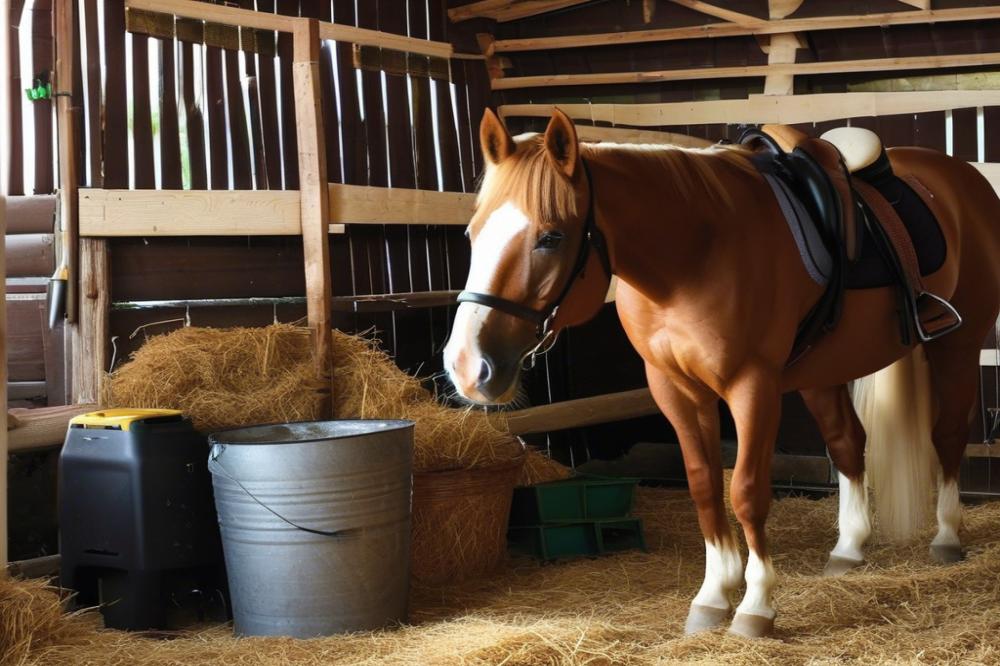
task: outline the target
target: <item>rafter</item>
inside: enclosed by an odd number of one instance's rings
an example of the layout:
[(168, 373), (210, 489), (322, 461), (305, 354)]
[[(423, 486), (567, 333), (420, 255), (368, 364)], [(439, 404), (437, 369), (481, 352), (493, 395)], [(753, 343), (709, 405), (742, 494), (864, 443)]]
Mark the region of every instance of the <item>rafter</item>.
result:
[(475, 18), (490, 18), (500, 22), (505, 22), (537, 15), (589, 2), (591, 0), (481, 0), (447, 10), (448, 16), (453, 23)]
[(706, 15), (712, 16), (739, 25), (748, 26), (761, 24), (767, 21), (754, 16), (730, 10), (718, 6), (701, 0), (670, 0), (671, 2)]
[(984, 6), (920, 11), (886, 12), (875, 14), (801, 18), (763, 21), (753, 25), (737, 25), (733, 23), (713, 23), (699, 26), (551, 37), (497, 40), (494, 45), (495, 52), (528, 51), (678, 40), (711, 37), (726, 37), (748, 35), (759, 35), (820, 30), (845, 29), (880, 26), (1000, 19), (1000, 6)]
[(491, 80), (493, 90), (562, 86), (619, 84), (766, 76), (774, 74), (797, 75), (928, 69), (993, 65), (1000, 65), (1000, 53), (982, 53), (938, 56), (922, 56), (783, 64), (696, 68), (673, 70), (579, 74), (565, 74), (510, 77)]

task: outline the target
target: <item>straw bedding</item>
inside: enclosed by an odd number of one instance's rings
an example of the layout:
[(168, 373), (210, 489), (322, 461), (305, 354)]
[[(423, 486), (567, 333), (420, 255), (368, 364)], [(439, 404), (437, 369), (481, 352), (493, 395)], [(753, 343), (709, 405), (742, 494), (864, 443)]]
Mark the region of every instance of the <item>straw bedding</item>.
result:
[(214, 627), (170, 640), (155, 640), (113, 631), (99, 631), (95, 614), (59, 618), (57, 597), (34, 582), (0, 582), (0, 662), (10, 664), (85, 665), (302, 664), (724, 664), (732, 666), (751, 664), (998, 664), (1000, 658), (1000, 502), (972, 507), (966, 513), (965, 538), (969, 551), (966, 561), (949, 567), (934, 565), (925, 552), (930, 533), (915, 547), (878, 546), (870, 550), (870, 565), (839, 580), (819, 577), (826, 554), (835, 541), (836, 500), (785, 499), (775, 503), (769, 528), (779, 578), (777, 639), (746, 641), (715, 632), (692, 637), (680, 636), (687, 605), (700, 584), (705, 555), (690, 501), (683, 493), (640, 488), (636, 509), (645, 521), (650, 553), (625, 553), (606, 558), (545, 565), (518, 559), (508, 571), (484, 580), (443, 588), (419, 588), (414, 591), (410, 626), (397, 630), (304, 641), (276, 638), (233, 640), (227, 627)]

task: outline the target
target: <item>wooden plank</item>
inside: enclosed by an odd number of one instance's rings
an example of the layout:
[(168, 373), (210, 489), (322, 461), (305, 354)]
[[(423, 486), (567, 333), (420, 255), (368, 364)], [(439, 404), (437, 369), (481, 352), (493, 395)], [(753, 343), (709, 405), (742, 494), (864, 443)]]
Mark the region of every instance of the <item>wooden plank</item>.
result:
[[(26, 142), (25, 149), (30, 150), (35, 154), (34, 167), (34, 194), (46, 194), (55, 191), (53, 163), (50, 157), (54, 154), (53, 129), (53, 108), (51, 100), (38, 100), (31, 103), (34, 119), (34, 135), (31, 141)], [(32, 58), (31, 73), (51, 72), (53, 68), (52, 9), (52, 0), (36, 0), (31, 7), (32, 17)], [(65, 92), (70, 92), (71, 73), (67, 72), (64, 83)], [(20, 100), (24, 91), (17, 91), (16, 99)]]
[[(356, 78), (352, 67), (353, 49), (349, 43), (338, 43), (335, 52), (338, 74), (341, 130), (345, 139), (342, 144), (343, 156), (343, 168), (342, 179), (344, 183), (363, 185), (367, 185), (367, 161), (365, 147), (358, 138), (364, 136), (364, 128), (362, 124)], [(353, 0), (333, 0), (334, 17), (340, 23), (353, 25), (355, 18), (355, 8)]]
[(611, 422), (660, 413), (647, 387), (628, 391), (566, 401), (508, 412), (505, 416), (505, 424), (510, 433), (518, 435), (547, 432)]
[(240, 76), (238, 51), (225, 51), (225, 73), (228, 107), (228, 115), (231, 152), (230, 158), (233, 177), (232, 187), (236, 190), (248, 190), (253, 188), (253, 181), (251, 165), (251, 153), (248, 124), (244, 108), (244, 86)]
[[(298, 154), (296, 133), (292, 68), (293, 54), (293, 36), (286, 33), (278, 33), (277, 45), (280, 73), (281, 135), (284, 170), (283, 188), (293, 190), (298, 188), (298, 173), (297, 158)], [(279, 14), (298, 15), (298, 0), (277, 0), (276, 10)], [(355, 141), (345, 145), (345, 151), (349, 145), (354, 145)]]
[[(259, 55), (260, 67), (258, 74), (258, 86), (264, 158), (265, 162), (266, 184), (268, 189), (281, 189), (282, 185), (280, 132), (279, 126), (277, 86), (274, 63), (275, 54)], [(273, 13), (275, 8), (275, 0), (258, 0), (257, 5), (258, 11)], [(258, 33), (258, 39), (267, 39), (271, 51), (276, 50), (275, 33)]]
[[(770, 36), (767, 52), (768, 56), (768, 65), (779, 65), (795, 63), (797, 50), (804, 47), (803, 39), (795, 33), (778, 33)], [(792, 74), (774, 72), (767, 74), (765, 79), (764, 94), (769, 95), (793, 95), (794, 78)]]
[(110, 273), (107, 241), (103, 239), (82, 238), (80, 243), (80, 312), (78, 324), (72, 328), (73, 339), (72, 350), (72, 402), (77, 403), (100, 403), (100, 383), (105, 372), (109, 370), (110, 325), (109, 320), (110, 296)]
[(104, 187), (121, 188), (129, 187), (129, 157), (127, 131), (128, 125), (126, 91), (125, 50), (125, 15), (124, 6), (120, 3), (105, 3), (103, 11), (104, 23), (103, 35), (105, 72), (104, 86), (103, 159)]
[(294, 36), (294, 57), (293, 68), (296, 120), (299, 152), (298, 161), (300, 189), (300, 214), (304, 255), (308, 322), (312, 331), (314, 346), (314, 358), (319, 374), (331, 388), (323, 410), (333, 417), (331, 302), (332, 293), (328, 235), (330, 201), (326, 169), (324, 129), (321, 113), (318, 21), (314, 19), (301, 19), (296, 25)]
[(21, 117), (21, 104), (13, 101), (20, 100), (23, 90), (20, 73), (20, 42), (21, 38), (19, 28), (24, 4), (23, 0), (0, 3), (0, 30), (4, 31), (0, 44), (0, 83), (4, 87), (4, 93), (0, 101), (0, 131), (10, 139), (0, 143), (0, 195), (23, 195), (23, 127)]
[(746, 26), (755, 26), (766, 22), (766, 20), (753, 16), (721, 7), (717, 5), (699, 0), (669, 0), (673, 3), (712, 17), (719, 18), (737, 25)]
[(927, 69), (1000, 65), (1000, 53), (977, 53), (939, 56), (918, 56), (801, 63), (695, 68), (672, 70), (600, 73), (588, 74), (558, 74), (496, 78), (491, 81), (492, 90), (518, 89), (538, 87), (600, 85), (750, 77), (774, 75), (798, 75)]
[(61, 559), (59, 554), (45, 556), (12, 562), (7, 564), (6, 571), (9, 577), (34, 578), (56, 576), (59, 572), (59, 568)]
[(330, 189), (330, 222), (351, 224), (468, 225), (474, 207), (475, 195), (470, 193), (446, 192), (392, 188), (381, 188), (331, 184)]
[(301, 231), (298, 191), (164, 190), (145, 191), (80, 189), (81, 235), (85, 236), (234, 235), (298, 235)]
[(149, 38), (144, 35), (131, 34), (132, 75), (132, 117), (133, 139), (133, 174), (135, 187), (139, 189), (151, 189), (156, 187), (154, 165), (154, 157), (152, 131), (152, 119), (150, 101), (150, 91), (148, 49)]
[(43, 292), (31, 294), (8, 294), (6, 298), (6, 317), (7, 323), (6, 350), (8, 381), (13, 382), (37, 381), (45, 379), (45, 348), (44, 339), (48, 336), (46, 296)]
[(6, 254), (7, 277), (22, 277), (51, 276), (55, 266), (54, 235), (50, 233), (40, 234), (20, 234), (7, 237), (5, 254)]
[(545, 37), (514, 38), (497, 40), (493, 46), (494, 52), (531, 51), (669, 41), (717, 37), (729, 37), (751, 35), (762, 35), (795, 32), (850, 29), (876, 26), (905, 25), (962, 21), (980, 21), (1000, 18), (1000, 7), (990, 6), (939, 9), (925, 12), (915, 11), (887, 12), (838, 16), (827, 16), (763, 21), (754, 25), (740, 25), (728, 22), (677, 28), (669, 28)]
[(194, 45), (183, 41), (180, 44), (180, 56), (181, 96), (185, 114), (187, 131), (187, 145), (189, 158), (190, 188), (202, 191), (208, 187), (208, 181), (206, 161), (205, 125), (204, 117), (195, 92), (194, 59)]
[(448, 10), (448, 17), (453, 23), (476, 18), (490, 18), (500, 22), (516, 20), (571, 7), (591, 1), (589, 0), (481, 0), (456, 7)]
[[(8, 559), (7, 498), (8, 491), (7, 468), (9, 453), (9, 436), (5, 427), (0, 431), (0, 564), (6, 565)], [(0, 215), (0, 251), (0, 276), (0, 281), (6, 283), (5, 240), (6, 234), (6, 206), (2, 189), (0, 190)], [(7, 329), (6, 308), (0, 308), (0, 359), (7, 357)], [(8, 380), (6, 363), (0, 363), (0, 404), (6, 406), (8, 402), (7, 388)]]
[(83, 6), (84, 44), (81, 56), (86, 59), (87, 79), (87, 113), (90, 121), (86, 129), (90, 177), (86, 184), (91, 187), (104, 187), (103, 166), (103, 152), (101, 114), (101, 101), (102, 97), (100, 45), (97, 4), (97, 0), (84, 0)]
[(157, 40), (161, 66), (161, 75), (158, 82), (159, 114), (160, 123), (159, 134), (161, 177), (160, 188), (165, 189), (180, 189), (182, 185), (182, 175), (178, 107), (175, 86), (176, 69), (175, 64), (175, 41), (171, 40)]
[[(73, 417), (93, 411), (99, 407), (95, 404), (80, 404), (76, 405), (30, 409), (16, 408), (7, 411), (16, 418), (18, 424), (16, 428), (5, 432), (7, 436), (9, 451), (14, 453), (62, 446), (70, 421)], [(3, 456), (4, 462), (7, 456)]]
[(56, 206), (56, 195), (35, 195), (33, 196), (7, 196), (5, 200), (7, 216), (7, 234), (36, 233), (51, 233), (54, 228), (54, 218)]
[[(741, 124), (779, 123), (790, 124), (862, 117), (940, 111), (981, 105), (985, 106), (1000, 105), (1000, 91), (983, 90), (979, 91), (928, 91), (831, 93), (784, 96), (751, 95), (746, 99), (732, 99), (697, 102), (678, 102), (635, 104), (561, 104), (557, 106), (574, 119), (589, 120), (643, 127), (708, 123)], [(500, 117), (550, 117), (555, 106), (550, 104), (516, 104), (500, 106)]]
[(647, 144), (661, 144), (695, 148), (712, 146), (715, 142), (697, 137), (678, 133), (657, 131), (623, 127), (607, 127), (576, 124), (577, 137), (583, 142), (597, 143), (603, 142)]
[(228, 130), (226, 123), (225, 90), (223, 71), (223, 52), (218, 47), (205, 46), (205, 77), (207, 97), (206, 102), (208, 119), (209, 181), (211, 189), (230, 189), (229, 173)]
[[(191, 0), (126, 0), (125, 6), (149, 11), (171, 13), (175, 15), (228, 25), (275, 31), (294, 32), (296, 18), (245, 9), (204, 3)], [(447, 43), (414, 39), (401, 35), (395, 35), (352, 26), (323, 22), (318, 24), (319, 38), (386, 48), (395, 50), (446, 58), (450, 57), (453, 48)]]

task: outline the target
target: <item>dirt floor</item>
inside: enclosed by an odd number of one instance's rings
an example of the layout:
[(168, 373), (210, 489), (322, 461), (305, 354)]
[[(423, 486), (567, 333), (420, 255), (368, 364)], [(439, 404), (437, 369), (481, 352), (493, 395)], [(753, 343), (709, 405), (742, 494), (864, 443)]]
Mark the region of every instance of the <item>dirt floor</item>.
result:
[(59, 617), (57, 599), (37, 582), (0, 581), (0, 657), (3, 664), (124, 664), (193, 666), (203, 664), (724, 664), (731, 666), (746, 664), (1000, 664), (1000, 502), (969, 507), (963, 536), (969, 553), (965, 561), (945, 568), (931, 562), (926, 551), (930, 533), (910, 547), (874, 546), (867, 567), (835, 581), (819, 577), (827, 553), (835, 541), (836, 499), (787, 498), (775, 503), (769, 527), (779, 579), (777, 635), (772, 639), (751, 641), (727, 636), (721, 631), (686, 638), (681, 634), (687, 606), (702, 580), (703, 545), (688, 496), (674, 491), (644, 488), (639, 490), (636, 511), (644, 520), (650, 553), (632, 552), (604, 558), (543, 565), (519, 558), (493, 579), (446, 588), (414, 590), (410, 625), (396, 630), (306, 641), (287, 639), (232, 639), (229, 627), (218, 627), (165, 641), (98, 629), (99, 617), (93, 613)]

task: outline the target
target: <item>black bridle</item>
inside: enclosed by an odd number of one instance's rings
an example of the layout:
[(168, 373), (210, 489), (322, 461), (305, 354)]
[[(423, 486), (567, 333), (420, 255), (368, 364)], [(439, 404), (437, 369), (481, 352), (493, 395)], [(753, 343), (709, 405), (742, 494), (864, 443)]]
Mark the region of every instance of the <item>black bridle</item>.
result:
[(461, 291), (457, 298), (458, 303), (471, 303), (491, 308), (532, 323), (536, 326), (536, 334), (537, 344), (524, 355), (526, 357), (544, 353), (550, 349), (554, 343), (557, 334), (552, 327), (559, 307), (565, 299), (578, 278), (583, 276), (591, 249), (596, 252), (604, 270), (609, 279), (614, 276), (604, 235), (596, 224), (595, 214), (593, 181), (587, 162), (581, 159), (588, 190), (588, 207), (583, 229), (583, 234), (572, 270), (560, 293), (554, 301), (540, 309), (534, 309), (508, 299), (489, 294), (467, 291)]

